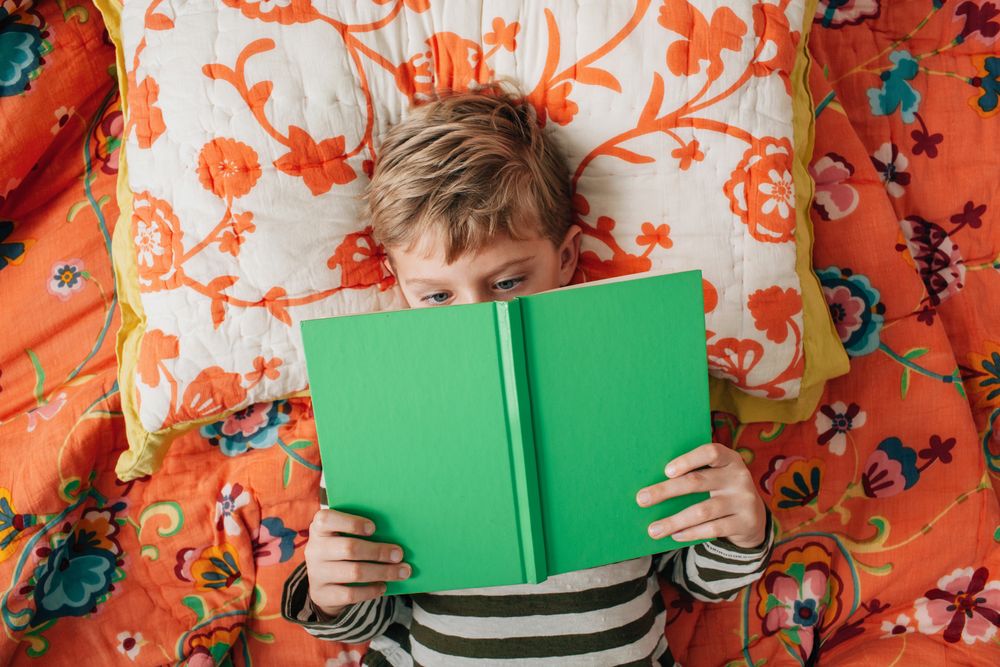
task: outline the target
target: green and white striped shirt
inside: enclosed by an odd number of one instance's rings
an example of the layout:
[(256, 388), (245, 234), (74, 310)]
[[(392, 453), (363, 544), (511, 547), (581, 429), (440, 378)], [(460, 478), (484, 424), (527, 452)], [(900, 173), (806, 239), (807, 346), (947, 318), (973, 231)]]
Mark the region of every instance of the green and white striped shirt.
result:
[(371, 642), (364, 665), (484, 667), (490, 665), (541, 667), (597, 665), (675, 665), (664, 636), (665, 612), (656, 573), (668, 573), (671, 580), (699, 600), (713, 601), (732, 599), (740, 589), (757, 580), (767, 564), (772, 546), (771, 520), (768, 514), (766, 540), (760, 547), (746, 550), (722, 539), (670, 552), (554, 576), (538, 584), (526, 584), (381, 598), (352, 605), (331, 619), (311, 605), (305, 564), (300, 564), (284, 584), (282, 615), (318, 638), (348, 643)]

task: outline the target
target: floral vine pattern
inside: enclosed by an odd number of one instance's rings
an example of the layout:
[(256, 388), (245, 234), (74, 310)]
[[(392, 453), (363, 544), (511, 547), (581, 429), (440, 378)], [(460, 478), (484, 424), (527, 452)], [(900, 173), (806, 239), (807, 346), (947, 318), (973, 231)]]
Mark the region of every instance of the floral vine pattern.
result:
[[(752, 394), (774, 398), (796, 397), (804, 368), (801, 294), (795, 268), (795, 153), (788, 119), (749, 123), (728, 120), (739, 94), (764, 89), (784, 111), (766, 116), (788, 117), (803, 5), (799, 0), (757, 3), (738, 12), (724, 6), (707, 13), (690, 0), (637, 0), (605, 36), (594, 34), (594, 48), (568, 61), (562, 35), (577, 10), (558, 2), (525, 16), (491, 16), (478, 26), (479, 11), (432, 28), (413, 53), (388, 56), (383, 42), (420, 21), (431, 5), (425, 0), (384, 0), (376, 13), (350, 11), (366, 18), (353, 20), (306, 0), (275, 3), (229, 0), (213, 10), (244, 39), (235, 49), (188, 56), (200, 77), (183, 85), (212, 88), (228, 110), (245, 121), (186, 147), (177, 174), (193, 174), (185, 196), (171, 192), (162, 159), (176, 161), (178, 146), (189, 139), (165, 110), (185, 93), (155, 55), (170, 47), (172, 36), (196, 28), (194, 12), (153, 0), (124, 8), (129, 108), (124, 126), (134, 198), (131, 235), (147, 329), (132, 334), (141, 337), (142, 358), (153, 365), (160, 335), (178, 339), (171, 383), (146, 383), (155, 377), (144, 364), (136, 398), (143, 429), (151, 432), (194, 418), (281, 398), (306, 386), (293, 326), (300, 318), (370, 309), (399, 301), (392, 277), (383, 269), (383, 251), (356, 215), (338, 214), (321, 237), (311, 229), (307, 243), (331, 247), (322, 279), (307, 285), (292, 280), (303, 267), (287, 265), (288, 279), (260, 279), (249, 270), (269, 244), (279, 242), (266, 208), (276, 190), (297, 192), (291, 205), (316, 217), (359, 193), (375, 162), (378, 131), (408, 106), (444, 88), (467, 89), (510, 74), (511, 58), (535, 57), (543, 61), (536, 80), (521, 83), (542, 124), (576, 144), (590, 133), (572, 175), (576, 219), (586, 238), (576, 281), (591, 280), (660, 268), (684, 268), (673, 259), (677, 253), (707, 255), (692, 247), (690, 223), (665, 221), (660, 211), (634, 211), (589, 188), (590, 178), (620, 167), (703, 174), (700, 187), (714, 188), (720, 219), (713, 236), (735, 239), (744, 262), (759, 252), (780, 260), (745, 273), (744, 303), (734, 304), (715, 298), (733, 280), (731, 263), (705, 267), (710, 322), (709, 361), (713, 372)], [(330, 129), (288, 109), (288, 84), (274, 67), (299, 67), (274, 27), (291, 27), (328, 45), (346, 80), (355, 82), (348, 106), (317, 84), (304, 83), (306, 94), (334, 98), (329, 109), (345, 116)], [(215, 365), (198, 356), (206, 341), (233, 347), (234, 320), (256, 317), (257, 310), (281, 341), (274, 369), (258, 383), (235, 382), (243, 368)], [(597, 99), (620, 105), (640, 88), (647, 95), (636, 117), (594, 140), (591, 115)], [(622, 67), (624, 50), (654, 35), (668, 46), (638, 75)], [(170, 310), (204, 303), (211, 318), (193, 315), (195, 325), (180, 330)], [(530, 45), (519, 39), (525, 21), (539, 21), (544, 42)], [(648, 153), (668, 141), (670, 158), (658, 161)], [(206, 399), (203, 410), (187, 404), (184, 396), (192, 392)], [(723, 184), (709, 177), (722, 168), (727, 175)], [(204, 219), (207, 210), (219, 211), (211, 224)]]

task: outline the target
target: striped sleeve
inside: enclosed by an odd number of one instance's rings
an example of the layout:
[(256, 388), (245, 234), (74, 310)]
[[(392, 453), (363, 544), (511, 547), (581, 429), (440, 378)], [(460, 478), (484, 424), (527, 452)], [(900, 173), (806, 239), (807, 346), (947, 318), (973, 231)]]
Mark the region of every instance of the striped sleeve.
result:
[[(335, 617), (330, 617), (313, 605), (309, 593), (308, 572), (304, 561), (292, 573), (284, 583), (282, 598), (282, 615), (286, 620), (303, 626), (307, 632), (322, 639), (347, 643), (362, 643), (379, 636), (392, 624), (399, 604), (396, 598), (382, 597), (350, 605)], [(321, 474), (319, 493), (320, 509), (328, 508), (325, 478)]]
[(282, 598), (282, 615), (286, 620), (303, 626), (311, 635), (327, 640), (348, 643), (360, 643), (368, 641), (384, 633), (393, 621), (399, 601), (393, 597), (382, 597), (353, 604), (334, 617), (328, 616), (312, 604), (309, 594), (306, 564), (302, 563), (293, 572), (285, 582)]
[(771, 515), (768, 509), (765, 530), (765, 540), (761, 545), (751, 548), (743, 548), (723, 539), (698, 544), (661, 555), (656, 563), (661, 573), (669, 570), (672, 582), (685, 590), (697, 599), (704, 601), (733, 600), (742, 588), (755, 582), (767, 567), (773, 548), (773, 535)]

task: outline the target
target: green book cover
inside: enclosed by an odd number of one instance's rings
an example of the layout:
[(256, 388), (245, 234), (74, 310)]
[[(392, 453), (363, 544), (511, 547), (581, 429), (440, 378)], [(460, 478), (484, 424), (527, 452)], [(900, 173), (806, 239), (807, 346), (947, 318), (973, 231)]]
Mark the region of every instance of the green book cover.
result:
[(542, 581), (547, 576), (661, 552), (679, 546), (669, 538), (654, 540), (645, 533), (648, 524), (708, 497), (700, 493), (642, 509), (634, 501), (639, 488), (663, 480), (663, 466), (675, 456), (711, 440), (701, 274), (695, 271), (586, 284), (500, 302), (344, 316), (303, 322), (302, 333), (330, 507), (371, 518), (377, 527), (373, 540), (400, 544), (414, 572), (408, 581), (388, 583), (388, 594), (425, 592)]

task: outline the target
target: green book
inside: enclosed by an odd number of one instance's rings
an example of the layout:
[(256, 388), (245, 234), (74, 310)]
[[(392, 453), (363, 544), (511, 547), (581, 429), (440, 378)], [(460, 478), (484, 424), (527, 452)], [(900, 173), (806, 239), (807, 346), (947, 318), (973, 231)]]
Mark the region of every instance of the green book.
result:
[(634, 502), (638, 489), (663, 480), (667, 461), (711, 440), (701, 273), (690, 272), (589, 283), (499, 302), (385, 312), (303, 321), (302, 334), (330, 508), (371, 518), (377, 527), (372, 540), (401, 544), (414, 572), (408, 581), (388, 583), (388, 595), (540, 582), (548, 576), (644, 556), (683, 546), (669, 538), (654, 540), (647, 533), (648, 524), (707, 498), (707, 494), (692, 494), (644, 509)]

